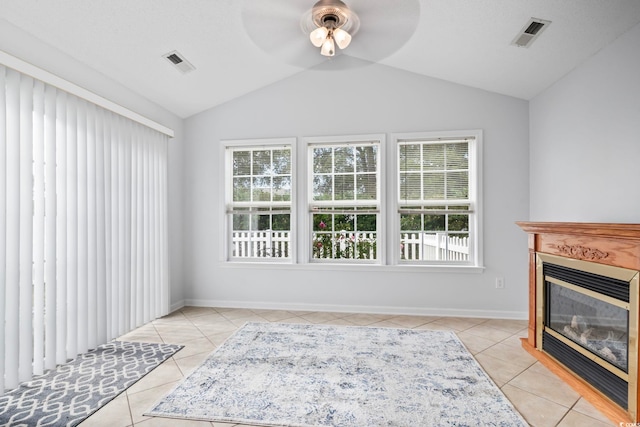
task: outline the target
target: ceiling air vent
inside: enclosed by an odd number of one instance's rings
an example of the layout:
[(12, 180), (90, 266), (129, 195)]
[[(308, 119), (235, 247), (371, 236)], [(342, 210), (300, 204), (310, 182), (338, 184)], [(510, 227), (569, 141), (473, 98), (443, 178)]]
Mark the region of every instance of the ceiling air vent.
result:
[(551, 21), (534, 18), (531, 18), (516, 37), (511, 43), (519, 47), (529, 47), (536, 38), (547, 28)]
[(184, 58), (180, 53), (176, 51), (172, 51), (162, 56), (165, 58), (181, 72), (186, 74), (187, 73), (194, 70), (195, 68), (191, 63)]

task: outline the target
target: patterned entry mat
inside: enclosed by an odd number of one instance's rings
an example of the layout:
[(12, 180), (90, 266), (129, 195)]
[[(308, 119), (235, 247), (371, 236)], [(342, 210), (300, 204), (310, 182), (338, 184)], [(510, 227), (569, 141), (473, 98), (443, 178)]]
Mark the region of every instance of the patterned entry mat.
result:
[(41, 426), (56, 427), (77, 425), (184, 347), (180, 345), (134, 342), (112, 341), (77, 357), (77, 358), (23, 384), (0, 397), (0, 426)]

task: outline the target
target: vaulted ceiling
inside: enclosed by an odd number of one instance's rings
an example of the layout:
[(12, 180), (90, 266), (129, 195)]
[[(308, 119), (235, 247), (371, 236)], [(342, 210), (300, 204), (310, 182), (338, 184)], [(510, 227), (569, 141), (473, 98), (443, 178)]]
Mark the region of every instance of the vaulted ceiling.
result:
[[(375, 62), (432, 77), (524, 99), (531, 99), (640, 21), (640, 0), (413, 0), (415, 9), (407, 8), (408, 0), (344, 0), (361, 18), (361, 28), (341, 57), (325, 60), (299, 28), (299, 16), (312, 7), (315, 0), (258, 0), (252, 0), (0, 0), (0, 18), (91, 67), (181, 117), (187, 117), (303, 71), (310, 64), (287, 60), (277, 49), (293, 46), (303, 55), (318, 55), (317, 67), (338, 74), (350, 53), (359, 59), (370, 60), (356, 43), (366, 44), (372, 31), (399, 42), (396, 51), (382, 58), (373, 56)], [(552, 22), (530, 47), (522, 48), (511, 44), (531, 17)], [(174, 68), (162, 55), (177, 50), (196, 68), (185, 75)], [(273, 6), (264, 16), (265, 43), (255, 42), (263, 29), (254, 26), (266, 4)], [(413, 15), (395, 19), (392, 14), (404, 8)], [(273, 40), (278, 40), (278, 46), (264, 47)], [(390, 17), (388, 25), (384, 23), (385, 9)], [(279, 38), (267, 34), (285, 35)]]

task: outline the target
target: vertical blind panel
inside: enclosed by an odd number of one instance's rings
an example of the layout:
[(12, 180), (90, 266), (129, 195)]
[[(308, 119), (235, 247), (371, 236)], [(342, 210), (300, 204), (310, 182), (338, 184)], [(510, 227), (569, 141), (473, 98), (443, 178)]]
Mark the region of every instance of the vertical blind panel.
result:
[(95, 148), (96, 162), (95, 166), (96, 188), (96, 201), (95, 205), (96, 213), (96, 290), (95, 302), (96, 332), (92, 345), (108, 341), (107, 320), (107, 307), (109, 303), (106, 292), (106, 254), (105, 231), (106, 224), (105, 183), (105, 145), (103, 128), (105, 119), (103, 110), (96, 110), (95, 131)]
[(20, 74), (7, 68), (6, 73), (6, 92), (5, 96), (6, 106), (6, 225), (6, 244), (5, 267), (6, 282), (5, 297), (5, 343), (12, 343), (5, 346), (5, 388), (14, 388), (19, 384), (18, 373), (20, 333), (19, 327), (20, 323), (19, 319), (20, 241), (20, 166)]
[[(7, 281), (6, 272), (6, 244), (7, 240), (6, 231), (7, 221), (6, 223), (7, 199), (6, 189), (7, 179), (6, 175), (7, 167), (7, 141), (6, 132), (0, 132), (0, 296), (5, 297)], [(0, 340), (0, 393), (5, 387), (5, 358), (6, 340), (5, 325), (4, 321), (6, 313), (4, 300), (0, 305)], [(6, 68), (0, 64), (0, 129), (6, 129), (6, 81), (5, 77), (6, 73)]]
[(168, 312), (167, 185), (167, 136), (4, 66), (0, 66), (0, 264), (0, 367), (0, 393), (82, 353)]
[(55, 292), (56, 321), (55, 336), (55, 364), (63, 364), (67, 359), (67, 293), (68, 273), (67, 266), (68, 254), (67, 243), (68, 239), (67, 226), (67, 128), (67, 115), (66, 96), (65, 92), (56, 93), (55, 122), (56, 126), (55, 133), (56, 155), (56, 186), (55, 190), (56, 204), (56, 233), (55, 256), (56, 267), (55, 276), (56, 287)]
[(164, 137), (162, 143), (158, 145), (157, 149), (159, 153), (160, 175), (158, 182), (160, 186), (159, 197), (158, 210), (160, 218), (160, 230), (158, 235), (160, 243), (159, 248), (161, 257), (158, 268), (161, 277), (158, 282), (160, 299), (160, 306), (156, 315), (162, 314), (170, 304), (169, 285), (169, 268), (168, 215), (167, 207), (168, 205), (167, 193), (168, 183), (168, 174), (166, 157), (168, 149), (168, 137)]
[(44, 321), (44, 265), (45, 261), (44, 226), (45, 216), (44, 207), (45, 202), (44, 181), (44, 88), (43, 83), (35, 81), (33, 89), (33, 138), (32, 142), (33, 168), (33, 286), (33, 373), (37, 375), (44, 373), (44, 344), (45, 340)]
[(33, 303), (33, 204), (33, 126), (33, 79), (26, 76), (21, 76), (20, 88), (19, 139), (20, 143), (19, 176), (20, 181), (19, 190), (20, 194), (19, 243), (19, 329), (20, 333), (19, 348), (19, 360), (18, 373), (20, 382), (30, 380), (32, 374), (33, 342), (31, 338), (33, 331), (32, 307)]
[(76, 109), (76, 98), (68, 94), (66, 108), (67, 142), (67, 177), (66, 181), (67, 207), (67, 280), (66, 284), (67, 288), (67, 323), (66, 358), (71, 359), (79, 353), (78, 348), (78, 289), (77, 285), (78, 279), (78, 213), (79, 209), (78, 202), (77, 180), (79, 179), (78, 168), (78, 133)]
[(133, 188), (134, 184), (132, 180), (133, 170), (132, 154), (135, 149), (135, 144), (131, 134), (131, 128), (124, 122), (125, 133), (128, 137), (126, 143), (130, 144), (130, 147), (123, 147), (125, 167), (124, 194), (124, 210), (122, 211), (124, 219), (124, 234), (123, 238), (124, 252), (124, 287), (123, 291), (124, 297), (124, 304), (123, 331), (135, 328), (134, 327), (131, 320), (132, 297), (131, 299), (132, 280), (131, 275), (133, 270), (132, 251), (131, 247), (134, 240), (135, 242), (135, 235), (132, 231), (132, 217), (133, 212), (132, 207), (134, 204), (132, 201)]
[(77, 329), (77, 353), (84, 353), (89, 349), (88, 344), (88, 289), (89, 285), (88, 222), (88, 149), (87, 126), (87, 105), (86, 101), (78, 99), (77, 104), (77, 186), (77, 281), (77, 315), (76, 319)]
[(95, 121), (95, 109), (93, 105), (88, 104), (86, 110), (86, 144), (87, 150), (86, 154), (87, 185), (86, 189), (87, 199), (87, 236), (86, 240), (87, 246), (87, 270), (86, 295), (87, 343), (86, 341), (87, 348), (95, 348), (97, 340), (97, 251), (97, 212), (96, 208), (97, 174), (96, 147), (97, 143)]
[(57, 321), (56, 305), (57, 299), (56, 267), (56, 219), (57, 215), (56, 190), (56, 89), (48, 85), (45, 89), (44, 112), (44, 121), (45, 179), (45, 225), (44, 246), (45, 270), (44, 274), (45, 292), (45, 312), (44, 316), (45, 326), (45, 352), (44, 369), (52, 369), (56, 367)]

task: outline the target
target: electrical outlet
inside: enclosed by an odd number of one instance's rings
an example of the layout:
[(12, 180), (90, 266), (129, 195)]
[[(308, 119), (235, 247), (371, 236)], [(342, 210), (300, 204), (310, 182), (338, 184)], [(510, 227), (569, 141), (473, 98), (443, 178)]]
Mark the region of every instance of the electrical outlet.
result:
[(497, 277), (495, 283), (496, 290), (497, 289), (503, 289), (505, 288), (505, 284), (504, 279), (503, 277)]

